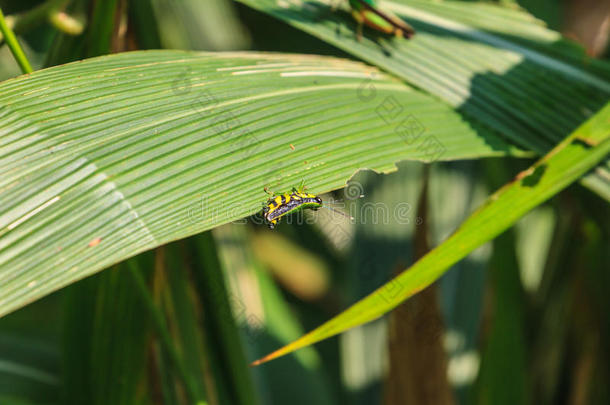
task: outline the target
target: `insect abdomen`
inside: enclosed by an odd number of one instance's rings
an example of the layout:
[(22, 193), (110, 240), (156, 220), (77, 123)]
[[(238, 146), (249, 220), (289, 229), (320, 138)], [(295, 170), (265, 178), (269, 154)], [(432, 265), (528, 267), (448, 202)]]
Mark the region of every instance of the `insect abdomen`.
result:
[(272, 199), (265, 208), (265, 217), (271, 228), (284, 216), (296, 211), (307, 208), (316, 209), (322, 206), (322, 200), (318, 197), (312, 194), (308, 194), (296, 192), (291, 194), (283, 194)]

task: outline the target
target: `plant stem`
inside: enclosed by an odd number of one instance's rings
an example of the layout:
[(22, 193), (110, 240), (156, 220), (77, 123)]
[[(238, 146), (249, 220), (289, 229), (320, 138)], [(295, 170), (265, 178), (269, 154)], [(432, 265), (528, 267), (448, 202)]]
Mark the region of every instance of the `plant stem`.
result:
[(31, 66), (19, 44), (12, 30), (8, 26), (5, 19), (0, 7), (0, 31), (3, 35), (10, 49), (18, 63), (24, 73), (31, 73), (32, 71)]

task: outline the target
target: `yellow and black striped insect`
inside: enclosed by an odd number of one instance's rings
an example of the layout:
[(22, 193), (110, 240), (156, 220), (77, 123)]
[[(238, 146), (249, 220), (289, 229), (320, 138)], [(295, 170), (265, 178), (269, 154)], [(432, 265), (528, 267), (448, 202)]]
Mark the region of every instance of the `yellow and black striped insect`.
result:
[(276, 195), (270, 192), (265, 188), (266, 192), (272, 195), (263, 206), (263, 216), (268, 225), (272, 230), (282, 217), (294, 212), (308, 208), (314, 210), (320, 209), (323, 205), (322, 199), (316, 195), (304, 192), (305, 187), (302, 182), (299, 188), (293, 188), (291, 192), (287, 192), (279, 195)]

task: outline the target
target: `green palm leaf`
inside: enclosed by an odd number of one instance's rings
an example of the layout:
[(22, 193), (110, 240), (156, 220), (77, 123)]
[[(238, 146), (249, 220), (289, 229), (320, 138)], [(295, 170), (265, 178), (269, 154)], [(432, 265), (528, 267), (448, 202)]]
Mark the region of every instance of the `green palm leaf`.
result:
[[(303, 180), (312, 192), (323, 192), (342, 187), (356, 170), (368, 168), (384, 172), (394, 170), (396, 161), (407, 159), (428, 161), (503, 155), (516, 151), (492, 134), (467, 123), (447, 106), (363, 64), (339, 59), (307, 56), (239, 53), (218, 54), (165, 51), (148, 51), (106, 56), (52, 68), (0, 83), (0, 280), (0, 316), (39, 297), (143, 251), (255, 213), (266, 199), (263, 188), (288, 189)], [(386, 112), (388, 99), (401, 108), (396, 122), (388, 126)], [(416, 123), (417, 133), (399, 128), (401, 122)]]

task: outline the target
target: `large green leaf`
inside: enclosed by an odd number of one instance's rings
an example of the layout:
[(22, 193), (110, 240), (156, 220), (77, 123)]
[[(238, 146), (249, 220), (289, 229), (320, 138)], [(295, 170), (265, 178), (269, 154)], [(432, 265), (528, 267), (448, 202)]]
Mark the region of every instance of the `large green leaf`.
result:
[(242, 53), (193, 53), (174, 51), (147, 51), (101, 57), (56, 67), (0, 83), (0, 316), (41, 296), (145, 250), (256, 213), (266, 199), (265, 186), (277, 191), (295, 186), (303, 179), (313, 193), (340, 188), (357, 169), (366, 168), (390, 172), (398, 160), (458, 159), (500, 155), (513, 151), (507, 144), (482, 129), (476, 131), (449, 107), (360, 63), (331, 58), (290, 55)]
[(606, 107), (583, 125), (535, 164), (517, 175), (514, 180), (497, 191), (452, 234), (449, 238), (396, 277), (324, 324), (295, 341), (255, 362), (259, 364), (281, 356), (380, 317), (410, 297), (432, 284), (454, 264), (483, 244), (497, 236), (511, 226), (526, 213), (563, 189), (590, 170), (610, 153), (610, 102)]
[[(444, 100), (470, 117), (487, 125), (518, 144), (541, 154), (548, 151), (604, 105), (610, 97), (610, 64), (593, 60), (562, 40), (559, 34), (543, 27), (541, 23), (524, 12), (487, 4), (473, 4), (453, 1), (399, 0), (380, 2), (380, 7), (395, 13), (415, 27), (417, 33), (412, 40), (381, 38), (374, 31), (366, 30), (362, 41), (358, 41), (355, 32), (356, 24), (347, 12), (332, 12), (328, 1), (311, 0), (307, 1), (238, 0), (251, 7), (274, 16), (363, 60), (380, 67), (414, 85)], [(582, 182), (610, 201), (610, 164), (607, 160), (598, 168), (599, 174), (587, 176)]]

